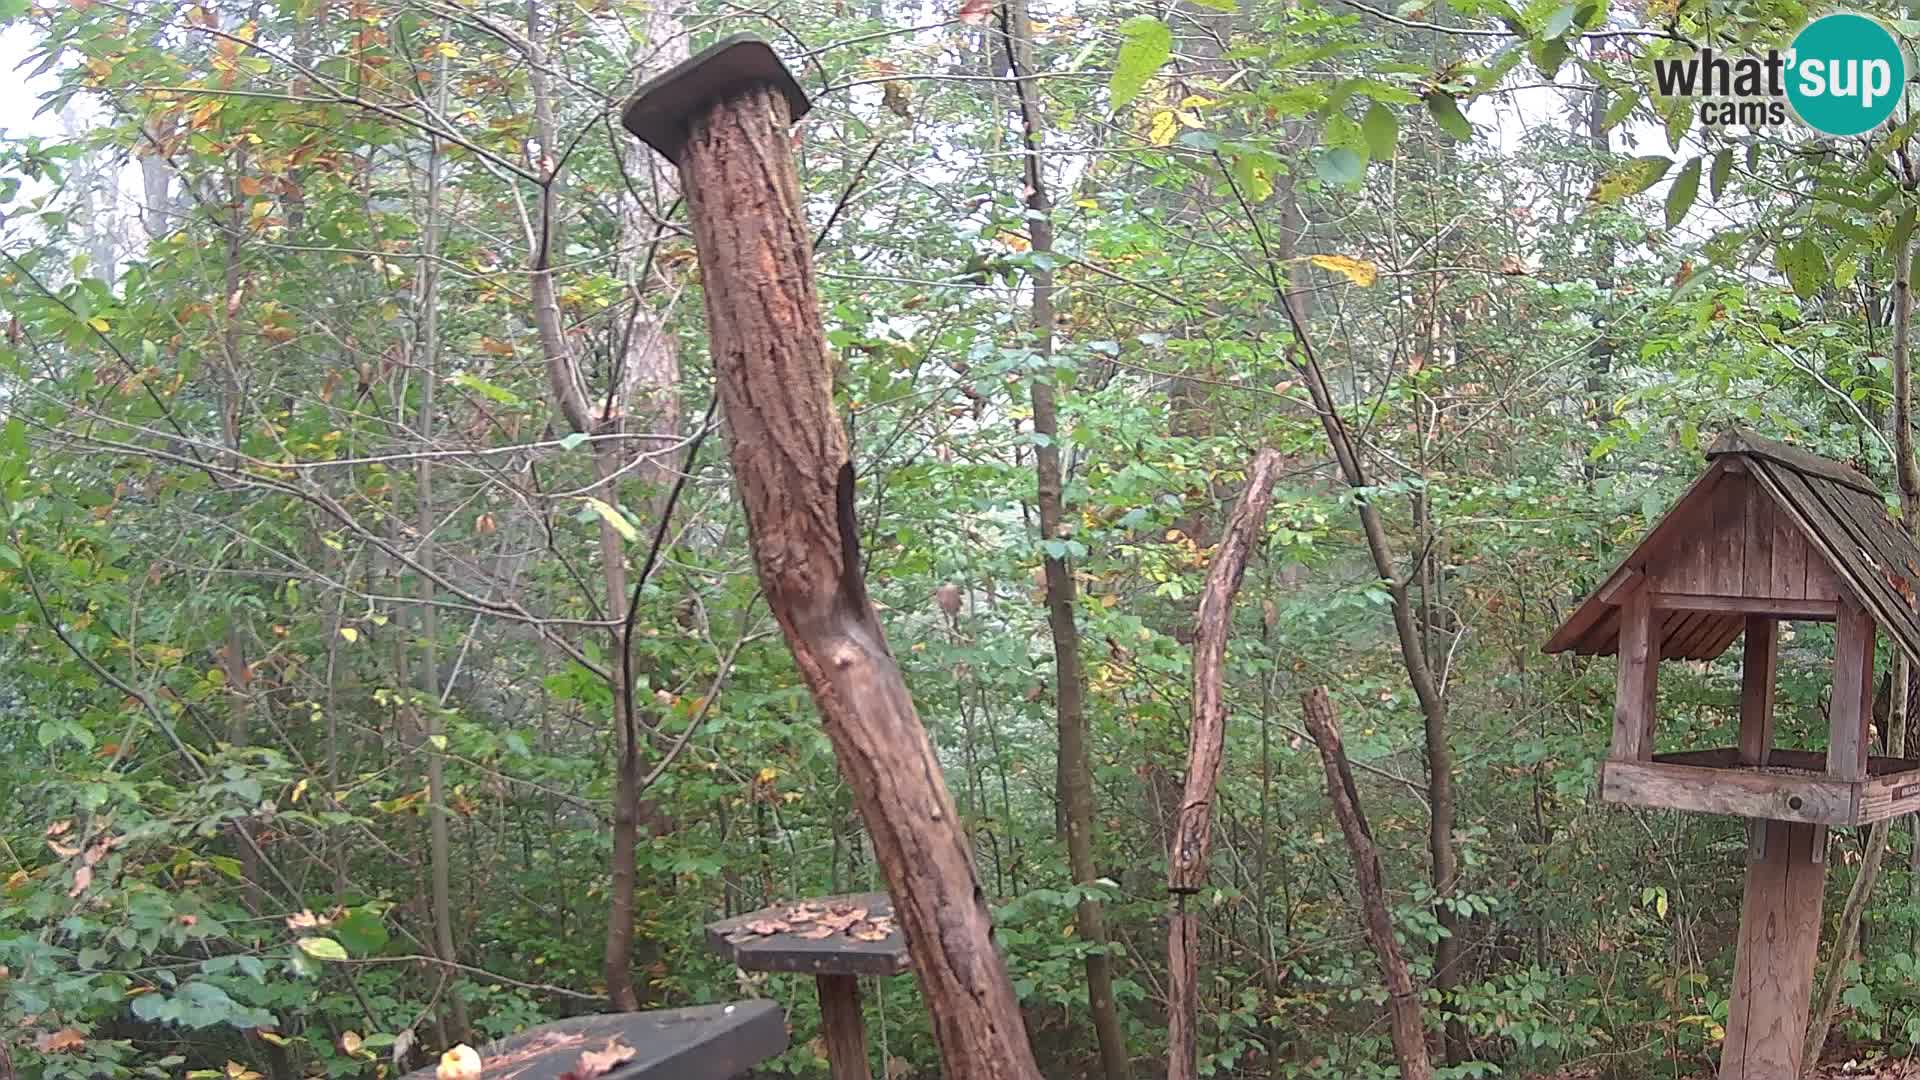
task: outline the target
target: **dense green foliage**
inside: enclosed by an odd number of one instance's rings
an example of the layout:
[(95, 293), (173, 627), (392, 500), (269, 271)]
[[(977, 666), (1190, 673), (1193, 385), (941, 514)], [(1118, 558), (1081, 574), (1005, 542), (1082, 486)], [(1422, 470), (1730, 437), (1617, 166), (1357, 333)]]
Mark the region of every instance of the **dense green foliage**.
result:
[[(1771, 44), (1805, 17), (1799, 5), (1408, 3), (1386, 12), (1311, 0), (1037, 6), (1057, 250), (1034, 253), (993, 4), (718, 3), (270, 0), (249, 5), (0, 0), (52, 106), (83, 110), (67, 136), (0, 141), (0, 523), (0, 1076), (390, 1076), (443, 1050), (457, 995), (482, 1039), (601, 1006), (616, 732), (599, 529), (612, 520), (637, 574), (665, 492), (640, 469), (598, 498), (592, 451), (556, 417), (529, 295), (538, 200), (552, 174), (564, 227), (552, 256), (570, 342), (603, 395), (641, 313), (679, 341), (676, 428), (628, 452), (687, 447), (711, 396), (696, 269), (682, 207), (618, 125), (618, 106), (665, 48), (752, 29), (777, 43), (816, 98), (795, 139), (856, 463), (871, 586), (966, 821), (1043, 1069), (1079, 1076), (1095, 1061), (1064, 843), (1056, 833), (1052, 652), (1039, 596), (1029, 385), (1050, 379), (1062, 397), (1070, 538), (1089, 676), (1098, 844), (1121, 1015), (1143, 1069), (1165, 1051), (1165, 845), (1185, 759), (1193, 598), (1247, 460), (1272, 445), (1290, 464), (1235, 616), (1230, 731), (1205, 919), (1201, 1061), (1211, 1075), (1331, 1079), (1393, 1076), (1380, 977), (1355, 919), (1352, 874), (1297, 715), (1301, 689), (1333, 687), (1417, 976), (1430, 976), (1438, 905), (1459, 913), (1464, 977), (1429, 1003), (1464, 1022), (1472, 1053), (1443, 1076), (1530, 1075), (1567, 1065), (1680, 1077), (1710, 1059), (1722, 1031), (1744, 842), (1738, 821), (1601, 809), (1591, 791), (1611, 712), (1613, 665), (1539, 655), (1539, 643), (1698, 471), (1705, 442), (1737, 422), (1855, 462), (1892, 490), (1888, 345), (1893, 261), (1913, 227), (1907, 123), (1860, 139), (1811, 141), (1803, 130), (1703, 129), (1647, 89), (1648, 61), (1698, 42)], [(791, 897), (880, 887), (848, 791), (758, 589), (719, 445), (697, 453), (636, 616), (649, 728), (633, 971), (650, 1005), (773, 995), (789, 1005), (795, 1044), (774, 1072), (825, 1076), (810, 983), (741, 975), (703, 949), (701, 923)], [(1451, 708), (1460, 887), (1436, 898), (1430, 880), (1423, 724), (1353, 508), (1382, 507)], [(1920, 1042), (1919, 922), (1900, 838), (1846, 996), (1841, 1035), (1876, 1053)], [(1668, 748), (1727, 744), (1737, 719), (1737, 654), (1667, 675)], [(1357, 493), (1341, 483), (1295, 363), (1283, 292), (1295, 296), (1376, 483)], [(910, 979), (869, 994), (875, 1040), (891, 1079), (934, 1075), (935, 1055)], [(1782, 731), (1818, 746), (1830, 634), (1805, 625), (1783, 645)], [(428, 762), (444, 766), (457, 967), (434, 960)], [(1027, 280), (1048, 267), (1064, 289), (1052, 361), (1032, 351)], [(550, 78), (561, 145), (539, 145), (531, 69)], [(1841, 894), (1858, 844), (1841, 837), (1829, 887)]]

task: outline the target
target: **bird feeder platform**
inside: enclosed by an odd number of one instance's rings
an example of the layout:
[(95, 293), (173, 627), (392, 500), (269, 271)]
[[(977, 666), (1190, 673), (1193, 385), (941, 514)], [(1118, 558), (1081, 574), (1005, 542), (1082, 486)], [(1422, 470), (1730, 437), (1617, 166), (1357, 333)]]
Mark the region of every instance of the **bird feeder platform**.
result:
[(770, 907), (707, 925), (708, 945), (745, 971), (810, 974), (815, 977), (832, 1080), (872, 1080), (858, 980), (860, 976), (886, 977), (903, 973), (912, 967), (905, 939), (893, 916), (893, 904), (885, 892), (822, 897)]
[[(590, 1075), (586, 1063), (608, 1066), (597, 1074), (608, 1080), (732, 1080), (787, 1048), (787, 1030), (780, 1004), (763, 999), (697, 1007), (587, 1016), (541, 1025), (490, 1047), (482, 1054), (479, 1080), (556, 1080), (575, 1075)], [(409, 1074), (406, 1080), (435, 1080), (436, 1069), (431, 1067)]]

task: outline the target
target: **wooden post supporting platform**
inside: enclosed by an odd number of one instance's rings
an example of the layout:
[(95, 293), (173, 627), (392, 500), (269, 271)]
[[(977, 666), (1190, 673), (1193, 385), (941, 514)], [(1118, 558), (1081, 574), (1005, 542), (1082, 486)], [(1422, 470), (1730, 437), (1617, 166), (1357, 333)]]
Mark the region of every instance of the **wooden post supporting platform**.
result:
[(871, 1080), (867, 1040), (862, 1012), (858, 976), (844, 974), (821, 974), (816, 977), (817, 994), (822, 1014), (822, 1030), (833, 1080)]
[(1764, 845), (1758, 855), (1749, 857), (1735, 970), (1719, 1080), (1792, 1080), (1800, 1075), (1820, 932), (1826, 867), (1816, 848), (1818, 825), (1766, 820)]

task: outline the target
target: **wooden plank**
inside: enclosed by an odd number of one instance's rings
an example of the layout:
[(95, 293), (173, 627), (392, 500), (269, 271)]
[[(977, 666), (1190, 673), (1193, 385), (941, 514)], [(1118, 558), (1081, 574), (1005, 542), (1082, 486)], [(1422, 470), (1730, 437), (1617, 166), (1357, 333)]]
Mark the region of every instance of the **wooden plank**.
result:
[(1743, 524), (1742, 584), (1738, 592), (1744, 596), (1772, 596), (1773, 501), (1750, 474), (1743, 480), (1745, 517)]
[(1816, 455), (1783, 442), (1762, 438), (1750, 432), (1736, 430), (1721, 437), (1707, 453), (1709, 460), (1718, 460), (1727, 455), (1741, 455), (1783, 465), (1808, 474), (1871, 493), (1875, 491), (1870, 480), (1856, 470), (1838, 461)]
[(1702, 613), (1702, 617), (1684, 640), (1680, 657), (1699, 660), (1710, 659), (1718, 655), (1741, 633), (1744, 627), (1744, 619), (1727, 613)]
[(1745, 622), (1745, 647), (1743, 653), (1739, 756), (1742, 764), (1763, 765), (1767, 763), (1774, 736), (1774, 695), (1778, 640), (1778, 624), (1775, 619), (1762, 616), (1751, 616)]
[(1653, 749), (1650, 728), (1653, 718), (1657, 688), (1660, 642), (1653, 630), (1653, 613), (1645, 589), (1633, 592), (1621, 609), (1622, 617), (1616, 685), (1616, 704), (1610, 757), (1626, 761), (1645, 761)]
[[(1614, 610), (1614, 603), (1600, 599), (1620, 579), (1650, 565), (1656, 555), (1685, 537), (1696, 525), (1695, 520), (1709, 505), (1705, 498), (1728, 472), (1717, 463), (1704, 472), (1648, 533), (1638, 546), (1623, 559), (1592, 596), (1588, 597), (1542, 647), (1543, 652), (1550, 654), (1569, 650), (1585, 639), (1597, 623)], [(1587, 654), (1605, 654), (1606, 649), (1592, 649)]]
[(1838, 608), (1835, 600), (1772, 596), (1768, 595), (1740, 596), (1654, 592), (1649, 595), (1654, 610), (1710, 611), (1770, 617), (1776, 619), (1811, 621), (1832, 621)]
[(1789, 509), (1780, 505), (1772, 489), (1768, 487), (1765, 475), (1750, 472), (1757, 489), (1768, 495), (1772, 536), (1771, 551), (1771, 580), (1770, 595), (1805, 599), (1813, 597), (1806, 589), (1806, 569), (1808, 546), (1800, 527)]
[[(694, 1007), (578, 1017), (534, 1027), (505, 1041), (481, 1047), (482, 1080), (555, 1080), (578, 1075), (582, 1053), (606, 1049), (612, 1039), (636, 1052), (608, 1075), (623, 1080), (727, 1080), (744, 1075), (755, 1066), (787, 1049), (787, 1032), (783, 1010), (775, 1000), (753, 1000)], [(437, 1072), (433, 1066), (408, 1074), (406, 1080), (432, 1080)]]
[[(1739, 747), (1723, 747), (1656, 754), (1651, 760), (1656, 763), (1735, 769), (1747, 767), (1741, 761)], [(1770, 766), (1803, 770), (1822, 775), (1826, 767), (1825, 752), (1791, 749), (1775, 747), (1771, 750), (1768, 762)], [(1888, 777), (1920, 768), (1920, 758), (1898, 758), (1874, 756), (1869, 758), (1868, 773), (1870, 778)]]
[(1682, 658), (1684, 654), (1680, 645), (1691, 637), (1705, 617), (1705, 613), (1689, 611), (1656, 612), (1653, 618), (1653, 624), (1657, 629), (1656, 639), (1659, 645), (1659, 653), (1662, 659)]
[(867, 1042), (857, 977), (850, 975), (820, 975), (815, 978), (822, 1019), (822, 1031), (832, 1080), (872, 1080)]
[(1827, 772), (1837, 778), (1851, 781), (1866, 778), (1870, 745), (1869, 727), (1872, 714), (1875, 625), (1865, 610), (1849, 600), (1843, 603), (1836, 621), (1834, 674), (1829, 707), (1830, 730), (1827, 757)]
[[(1859, 794), (1857, 815), (1862, 823), (1876, 822), (1920, 811), (1920, 762), (1912, 762), (1913, 768), (1876, 774), (1863, 785)], [(1883, 762), (1891, 759), (1875, 758), (1874, 762)]]
[(1790, 1080), (1800, 1075), (1820, 932), (1825, 874), (1824, 860), (1816, 859), (1816, 825), (1765, 822), (1766, 840), (1748, 866), (1735, 971), (1719, 1080)]
[(1658, 762), (1609, 760), (1602, 767), (1601, 795), (1604, 801), (1648, 807), (1834, 825), (1850, 825), (1855, 823), (1856, 785), (1822, 776), (1804, 776)]
[(1711, 531), (1694, 546), (1695, 555), (1702, 563), (1703, 588), (1694, 591), (1713, 594), (1737, 595), (1743, 592), (1743, 562), (1745, 546), (1746, 505), (1753, 482), (1742, 470), (1742, 475), (1730, 475), (1714, 491)]

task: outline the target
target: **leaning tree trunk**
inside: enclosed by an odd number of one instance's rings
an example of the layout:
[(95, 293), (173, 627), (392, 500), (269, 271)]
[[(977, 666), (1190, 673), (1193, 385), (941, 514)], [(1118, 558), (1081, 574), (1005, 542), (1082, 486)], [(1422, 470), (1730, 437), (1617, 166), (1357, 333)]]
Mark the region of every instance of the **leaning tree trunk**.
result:
[(1432, 1070), (1426, 1045), (1421, 1004), (1396, 938), (1377, 851), (1361, 806), (1327, 689), (1318, 686), (1302, 695), (1303, 720), (1322, 757), (1329, 797), (1352, 858), (1366, 933), (1379, 961), (1387, 990), (1390, 1033), (1402, 1080), (1431, 1080)]
[(1196, 616), (1192, 676), (1192, 719), (1186, 779), (1169, 854), (1169, 890), (1179, 898), (1169, 924), (1169, 1080), (1193, 1080), (1197, 1075), (1198, 915), (1187, 910), (1185, 897), (1199, 891), (1204, 882), (1211, 841), (1211, 812), (1225, 748), (1226, 703), (1225, 650), (1231, 627), (1232, 604), (1252, 552), (1261, 540), (1282, 455), (1271, 449), (1262, 449), (1249, 470), (1248, 485), (1231, 516), (1209, 571)]
[(869, 834), (904, 931), (948, 1080), (1038, 1080), (1039, 1076), (960, 821), (937, 760), (867, 596), (860, 567), (850, 446), (831, 399), (831, 377), (798, 181), (789, 151), (789, 98), (769, 82), (739, 86), (687, 117), (679, 163), (702, 275), (718, 392), (731, 436), (730, 454), (762, 587), (817, 707)]

